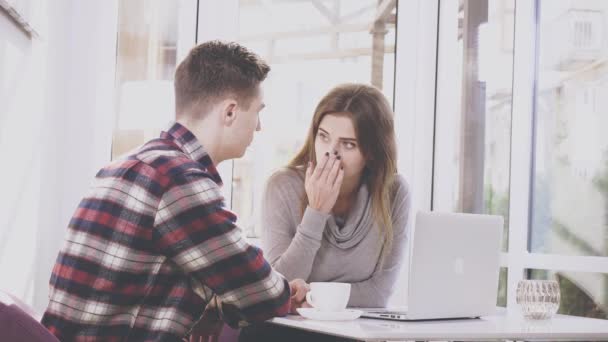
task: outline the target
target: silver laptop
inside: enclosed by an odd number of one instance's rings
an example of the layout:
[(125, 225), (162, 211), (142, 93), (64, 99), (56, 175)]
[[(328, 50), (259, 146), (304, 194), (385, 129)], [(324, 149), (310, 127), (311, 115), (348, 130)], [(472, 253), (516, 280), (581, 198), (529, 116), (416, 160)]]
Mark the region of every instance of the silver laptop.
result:
[(503, 220), (502, 216), (453, 213), (419, 212), (416, 217), (415, 228), (413, 234), (408, 292), (408, 306), (406, 310), (386, 308), (378, 309), (364, 309), (363, 317), (396, 320), (421, 320), (467, 318), (472, 318), (494, 313), (496, 309), (501, 242), (503, 229)]

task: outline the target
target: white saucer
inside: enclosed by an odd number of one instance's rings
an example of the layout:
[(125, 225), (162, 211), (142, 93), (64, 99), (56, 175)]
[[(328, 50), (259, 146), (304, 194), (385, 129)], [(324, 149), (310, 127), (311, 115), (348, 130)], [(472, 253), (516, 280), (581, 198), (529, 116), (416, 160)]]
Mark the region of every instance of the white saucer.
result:
[(358, 318), (364, 313), (361, 310), (347, 309), (340, 311), (322, 311), (318, 309), (314, 308), (297, 308), (297, 312), (302, 316), (306, 318), (315, 320), (334, 321), (338, 321), (353, 320)]

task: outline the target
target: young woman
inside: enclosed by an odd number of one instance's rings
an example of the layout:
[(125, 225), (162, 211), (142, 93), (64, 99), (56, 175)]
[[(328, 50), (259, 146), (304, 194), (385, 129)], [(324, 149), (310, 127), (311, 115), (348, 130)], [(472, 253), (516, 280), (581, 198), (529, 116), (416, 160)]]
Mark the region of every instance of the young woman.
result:
[(289, 280), (300, 278), (309, 282), (346, 282), (352, 284), (349, 306), (360, 307), (384, 307), (391, 294), (404, 258), (410, 202), (409, 188), (404, 178), (397, 174), (393, 113), (387, 100), (377, 88), (362, 84), (343, 84), (332, 89), (318, 104), (304, 146), (286, 168), (275, 173), (268, 181), (262, 208), (262, 242), (266, 257), (274, 267)]

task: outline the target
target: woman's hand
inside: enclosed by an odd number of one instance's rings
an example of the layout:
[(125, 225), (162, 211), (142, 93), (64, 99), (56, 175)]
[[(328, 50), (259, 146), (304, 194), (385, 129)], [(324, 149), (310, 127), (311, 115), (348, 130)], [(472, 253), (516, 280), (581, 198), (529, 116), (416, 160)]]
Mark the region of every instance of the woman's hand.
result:
[(308, 199), (309, 206), (314, 209), (324, 213), (329, 214), (336, 203), (344, 175), (344, 171), (341, 165), (340, 156), (333, 154), (326, 153), (321, 162), (315, 168), (310, 161), (306, 171), (305, 188)]

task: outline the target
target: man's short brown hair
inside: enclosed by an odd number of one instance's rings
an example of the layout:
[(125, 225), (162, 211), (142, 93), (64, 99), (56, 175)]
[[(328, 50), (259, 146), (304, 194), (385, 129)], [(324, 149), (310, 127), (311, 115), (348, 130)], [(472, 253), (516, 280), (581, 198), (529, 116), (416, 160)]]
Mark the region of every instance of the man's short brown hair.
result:
[(211, 41), (199, 45), (192, 49), (186, 58), (181, 62), (176, 71), (174, 84), (176, 109), (178, 115), (190, 110), (193, 106), (206, 105), (213, 105), (218, 100), (227, 96), (234, 96), (244, 108), (248, 108), (253, 97), (257, 92), (258, 86), (266, 77), (271, 68), (259, 56), (236, 43), (229, 43), (218, 41)]

